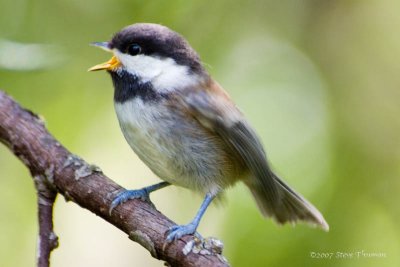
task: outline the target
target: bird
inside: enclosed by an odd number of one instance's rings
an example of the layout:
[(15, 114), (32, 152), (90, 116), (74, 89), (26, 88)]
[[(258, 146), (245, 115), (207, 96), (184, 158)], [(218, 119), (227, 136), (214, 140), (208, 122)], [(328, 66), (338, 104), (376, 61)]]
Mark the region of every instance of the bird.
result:
[(262, 215), (272, 218), (279, 224), (304, 222), (328, 231), (329, 227), (322, 214), (309, 202), (290, 187), (272, 171), (260, 139), (245, 117), (224, 89), (213, 79), (205, 68), (198, 54), (183, 36), (163, 25), (150, 23), (136, 23), (126, 27), (114, 34), (110, 41), (91, 43), (95, 46), (112, 53), (111, 59), (104, 63), (93, 66), (89, 71), (105, 70), (110, 74), (114, 89), (114, 106), (121, 130), (127, 142), (140, 159), (163, 181), (159, 183), (136, 190), (123, 190), (112, 200), (110, 211), (130, 199), (140, 199), (148, 201), (150, 193), (170, 185), (186, 188), (204, 196), (204, 200), (192, 221), (187, 224), (172, 226), (166, 233), (166, 242), (172, 242), (186, 235), (197, 234), (197, 228), (207, 208), (214, 199), (219, 199), (225, 190), (241, 181), (249, 188)]

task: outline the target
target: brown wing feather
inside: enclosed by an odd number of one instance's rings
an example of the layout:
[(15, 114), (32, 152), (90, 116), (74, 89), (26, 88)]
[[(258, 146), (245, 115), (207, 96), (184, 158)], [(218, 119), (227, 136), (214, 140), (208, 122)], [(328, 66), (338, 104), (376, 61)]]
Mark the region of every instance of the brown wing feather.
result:
[(259, 140), (255, 133), (245, 120), (242, 114), (222, 88), (216, 83), (211, 81), (205, 88), (198, 88), (191, 91), (184, 97), (184, 101), (190, 113), (205, 127), (217, 134), (228, 146), (233, 148), (234, 150), (246, 165), (254, 176), (258, 178), (265, 195), (268, 200), (269, 205), (273, 206), (279, 203), (280, 199), (279, 192), (274, 176), (267, 163), (265, 153)]

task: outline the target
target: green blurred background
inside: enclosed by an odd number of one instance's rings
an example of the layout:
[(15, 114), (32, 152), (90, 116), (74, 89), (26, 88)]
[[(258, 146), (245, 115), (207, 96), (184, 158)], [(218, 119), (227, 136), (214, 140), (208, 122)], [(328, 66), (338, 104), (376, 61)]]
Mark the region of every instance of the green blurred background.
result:
[[(400, 27), (399, 2), (394, 0), (332, 1), (303, 0), (263, 1), (202, 0), (198, 1), (68, 0), (50, 1), (0, 0), (0, 87), (26, 107), (44, 116), (51, 132), (71, 151), (100, 166), (106, 174), (125, 187), (136, 188), (153, 183), (158, 180), (131, 151), (120, 132), (113, 109), (111, 80), (106, 73), (87, 73), (89, 67), (108, 59), (110, 55), (89, 46), (90, 41), (106, 41), (122, 27), (137, 22), (161, 23), (183, 34), (200, 54), (209, 71), (232, 96), (259, 133), (275, 170), (290, 184), (316, 205), (324, 215), (331, 228), (328, 233), (302, 225), (280, 227), (260, 215), (250, 195), (242, 184), (228, 190), (226, 205), (209, 208), (199, 230), (205, 236), (217, 236), (225, 242), (225, 254), (233, 266), (400, 266), (400, 215), (399, 206), (400, 184), (400, 66)], [(52, 255), (52, 266), (163, 266), (162, 262), (152, 259), (146, 250), (129, 240), (127, 236), (89, 212), (60, 197), (56, 202), (55, 229), (60, 238), (60, 246)], [(37, 227), (35, 194), (32, 181), (27, 170), (4, 146), (0, 146), (0, 266), (34, 266)], [(194, 215), (202, 200), (186, 190), (170, 187), (154, 194), (153, 200), (159, 209), (178, 223), (187, 223)], [(336, 253), (383, 253), (384, 257), (362, 257), (355, 259), (338, 259)], [(332, 259), (315, 259), (313, 253), (334, 253)]]

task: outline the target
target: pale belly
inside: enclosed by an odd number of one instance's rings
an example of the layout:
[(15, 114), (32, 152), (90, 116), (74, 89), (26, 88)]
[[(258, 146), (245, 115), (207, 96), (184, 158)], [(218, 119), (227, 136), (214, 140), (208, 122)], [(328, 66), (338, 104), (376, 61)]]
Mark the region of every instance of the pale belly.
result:
[(145, 103), (140, 99), (133, 99), (122, 104), (116, 103), (115, 107), (122, 131), (128, 143), (143, 162), (157, 175), (162, 179), (176, 185), (203, 192), (216, 192), (234, 183), (237, 179), (239, 166), (235, 166), (224, 145), (216, 136), (212, 136), (195, 121), (186, 120), (181, 117), (182, 115), (172, 111), (160, 103)]

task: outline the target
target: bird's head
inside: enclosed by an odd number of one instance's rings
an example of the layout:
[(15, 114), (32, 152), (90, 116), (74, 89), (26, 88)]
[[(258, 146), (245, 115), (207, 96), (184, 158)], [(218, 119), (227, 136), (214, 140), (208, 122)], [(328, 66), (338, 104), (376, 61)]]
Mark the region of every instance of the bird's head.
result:
[(118, 79), (118, 76), (126, 75), (130, 75), (142, 83), (146, 83), (151, 82), (156, 88), (173, 88), (177, 86), (188, 86), (207, 75), (196, 52), (182, 36), (166, 27), (158, 24), (142, 23), (138, 23), (126, 27), (114, 35), (110, 42), (97, 42), (92, 44), (113, 53), (112, 59), (106, 62), (92, 67), (88, 71), (106, 70), (112, 74), (113, 79)]

